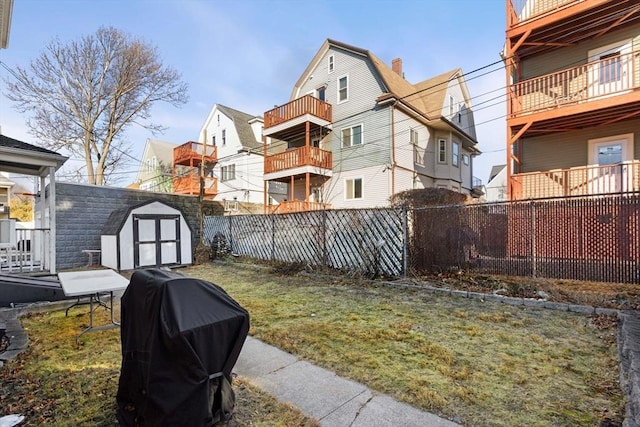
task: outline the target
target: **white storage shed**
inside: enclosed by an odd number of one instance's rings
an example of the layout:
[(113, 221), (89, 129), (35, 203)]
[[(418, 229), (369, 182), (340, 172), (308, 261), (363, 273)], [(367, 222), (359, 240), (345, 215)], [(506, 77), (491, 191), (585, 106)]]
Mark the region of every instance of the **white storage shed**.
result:
[(101, 239), (101, 265), (119, 271), (148, 267), (187, 265), (192, 264), (193, 260), (192, 243), (192, 232), (181, 211), (160, 201), (152, 201), (136, 206), (113, 211), (102, 230)]

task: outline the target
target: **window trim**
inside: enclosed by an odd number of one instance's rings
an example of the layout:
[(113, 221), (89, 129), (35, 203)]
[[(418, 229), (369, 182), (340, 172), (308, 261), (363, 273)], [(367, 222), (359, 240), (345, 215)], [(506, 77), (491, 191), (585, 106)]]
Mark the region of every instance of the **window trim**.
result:
[(335, 56), (332, 54), (328, 56), (327, 61), (327, 69), (329, 75), (335, 71)]
[(447, 162), (447, 147), (448, 143), (447, 139), (439, 138), (438, 140), (437, 161), (440, 164), (446, 164)]
[[(363, 200), (364, 198), (364, 178), (361, 176), (357, 176), (353, 177), (343, 179), (344, 185), (344, 200), (347, 201)], [(347, 186), (347, 182), (350, 181), (354, 182), (353, 193), (354, 191), (354, 197), (350, 198), (348, 197)], [(356, 179), (360, 181), (360, 197), (355, 197), (355, 183)]]
[(226, 144), (226, 129), (222, 129), (222, 146), (225, 146)]
[(470, 162), (470, 156), (468, 154), (464, 153), (462, 155), (463, 164), (466, 166), (469, 166)]
[[(220, 181), (223, 182), (231, 181), (236, 179), (236, 167), (235, 169), (236, 164), (232, 162), (232, 164), (221, 166), (220, 175)], [(232, 174), (230, 173), (233, 172)]]
[(453, 117), (454, 113), (455, 115), (454, 106), (455, 102), (455, 98), (453, 95), (449, 95), (449, 117)]
[[(345, 149), (364, 145), (364, 128), (363, 123), (353, 124), (355, 125), (345, 127), (340, 129), (340, 145), (341, 149)], [(356, 127), (360, 127), (360, 144), (353, 144), (353, 129)], [(348, 129), (351, 130), (350, 137), (349, 145), (345, 147), (344, 138), (344, 131)]]
[[(423, 153), (421, 153), (421, 148), (419, 145), (419, 132), (415, 129), (411, 128), (410, 131), (410, 145), (413, 146), (413, 154), (414, 152), (413, 159), (414, 163), (420, 165), (424, 165)], [(413, 139), (415, 134), (415, 140)]]
[[(337, 104), (339, 104), (344, 103), (349, 101), (349, 74), (346, 74), (341, 76), (336, 80), (337, 82)], [(340, 82), (343, 78), (346, 79), (346, 97), (344, 100), (340, 100), (340, 94), (341, 90), (340, 86)]]

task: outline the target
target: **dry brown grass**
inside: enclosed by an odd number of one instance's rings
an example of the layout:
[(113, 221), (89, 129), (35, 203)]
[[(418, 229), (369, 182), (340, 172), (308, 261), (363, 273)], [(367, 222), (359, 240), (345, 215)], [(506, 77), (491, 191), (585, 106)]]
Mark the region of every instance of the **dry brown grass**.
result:
[(253, 336), (349, 378), (365, 383), (373, 389), (468, 426), (563, 426), (596, 425), (603, 420), (620, 421), (623, 404), (622, 394), (617, 382), (619, 377), (614, 322), (571, 313), (507, 306), (503, 304), (436, 295), (420, 290), (402, 288), (349, 278), (296, 274), (278, 267), (274, 275), (269, 268), (217, 263), (212, 266), (198, 266), (186, 269), (184, 273), (211, 281), (223, 287), (250, 312)]

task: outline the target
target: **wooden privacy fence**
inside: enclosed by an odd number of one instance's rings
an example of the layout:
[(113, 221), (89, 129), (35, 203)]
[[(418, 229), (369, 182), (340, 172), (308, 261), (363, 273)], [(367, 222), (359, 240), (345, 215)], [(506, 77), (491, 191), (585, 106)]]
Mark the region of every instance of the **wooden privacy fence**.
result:
[(640, 283), (640, 193), (614, 195), (457, 206), (436, 207), (416, 209), (409, 214), (410, 234), (410, 268), (418, 272), (434, 272), (460, 270), (478, 273), (628, 283)]
[(259, 259), (286, 262), (299, 262), (314, 266), (323, 266), (350, 271), (372, 276), (384, 275), (391, 276), (404, 276), (406, 271), (406, 209), (383, 209), (347, 210), (330, 210), (274, 215), (211, 216), (204, 219), (204, 243), (224, 246), (234, 253)]

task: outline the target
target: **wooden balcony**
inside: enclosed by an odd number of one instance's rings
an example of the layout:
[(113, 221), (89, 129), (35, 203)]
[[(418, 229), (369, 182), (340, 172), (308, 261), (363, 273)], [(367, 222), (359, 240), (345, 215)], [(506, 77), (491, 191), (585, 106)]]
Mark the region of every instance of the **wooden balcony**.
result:
[[(200, 177), (194, 174), (189, 176), (179, 177), (173, 177), (173, 192), (176, 194), (199, 195), (200, 191)], [(217, 189), (218, 179), (210, 177), (205, 177), (204, 188), (204, 196), (207, 197), (215, 196), (217, 193)]]
[(203, 161), (207, 163), (213, 163), (217, 162), (217, 147), (196, 142), (191, 141), (174, 148), (173, 153), (173, 165), (183, 165), (196, 166), (200, 165)]
[(540, 0), (536, 1), (526, 0), (507, 0), (507, 6), (509, 25), (511, 26), (552, 13), (573, 5), (585, 1), (583, 0)]
[(512, 175), (512, 199), (531, 199), (608, 194), (634, 192), (640, 191), (640, 159), (619, 164), (600, 166), (588, 166), (539, 172), (516, 174)]
[(277, 205), (271, 205), (266, 207), (266, 214), (276, 214), (291, 213), (313, 211), (317, 211), (322, 210), (331, 209), (331, 205), (324, 203), (310, 202), (295, 200), (293, 201), (284, 201)]
[(264, 172), (265, 174), (308, 166), (331, 170), (333, 166), (332, 159), (332, 152), (315, 147), (309, 147), (305, 146), (269, 156), (265, 157)]
[(270, 128), (307, 115), (317, 118), (324, 122), (332, 123), (332, 105), (310, 95), (305, 95), (286, 104), (277, 107), (264, 113), (264, 129), (267, 130)]
[[(554, 110), (586, 103), (628, 93), (640, 87), (640, 61), (638, 57), (639, 52), (632, 52), (567, 69), (516, 83), (509, 88), (509, 97), (511, 117), (542, 111)], [(615, 99), (608, 99), (608, 104), (615, 103)]]

